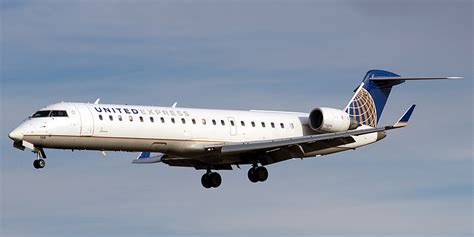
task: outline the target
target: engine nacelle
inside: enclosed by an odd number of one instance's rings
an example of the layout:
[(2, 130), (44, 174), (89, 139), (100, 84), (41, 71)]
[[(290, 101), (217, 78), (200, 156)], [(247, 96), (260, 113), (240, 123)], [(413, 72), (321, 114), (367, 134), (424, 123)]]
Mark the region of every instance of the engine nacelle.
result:
[(356, 128), (360, 126), (358, 122), (348, 114), (342, 110), (330, 108), (317, 108), (312, 110), (309, 116), (309, 124), (311, 128), (315, 131), (320, 132), (339, 132), (351, 130)]

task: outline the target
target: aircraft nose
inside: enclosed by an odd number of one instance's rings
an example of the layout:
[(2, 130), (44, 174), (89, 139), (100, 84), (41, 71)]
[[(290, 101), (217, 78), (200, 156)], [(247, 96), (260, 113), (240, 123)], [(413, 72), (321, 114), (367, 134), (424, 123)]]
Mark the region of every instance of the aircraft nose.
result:
[(10, 132), (8, 136), (9, 136), (9, 138), (15, 141), (21, 141), (23, 138), (23, 132), (22, 132), (18, 129), (14, 129), (14, 130)]

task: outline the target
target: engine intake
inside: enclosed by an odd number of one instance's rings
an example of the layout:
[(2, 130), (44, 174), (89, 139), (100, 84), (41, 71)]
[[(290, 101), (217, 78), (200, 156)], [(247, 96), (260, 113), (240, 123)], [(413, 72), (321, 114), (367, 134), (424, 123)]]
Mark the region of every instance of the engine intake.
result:
[(358, 122), (347, 113), (341, 110), (330, 108), (317, 108), (312, 110), (309, 116), (309, 125), (314, 131), (326, 133), (327, 132), (340, 132), (345, 131), (352, 130), (360, 126)]

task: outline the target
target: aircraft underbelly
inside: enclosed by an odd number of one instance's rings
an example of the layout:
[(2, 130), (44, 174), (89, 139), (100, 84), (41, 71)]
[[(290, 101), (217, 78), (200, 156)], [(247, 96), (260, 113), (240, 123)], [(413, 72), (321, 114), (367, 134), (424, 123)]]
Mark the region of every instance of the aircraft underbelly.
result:
[(305, 157), (312, 157), (322, 155), (326, 155), (349, 150), (353, 150), (359, 147), (365, 146), (373, 143), (377, 141), (377, 133), (372, 133), (363, 135), (356, 136), (352, 136), (352, 137), (355, 141), (351, 143), (326, 148), (311, 152), (309, 152), (305, 153)]
[(205, 146), (214, 143), (205, 142), (169, 140), (157, 139), (125, 138), (103, 137), (99, 137), (91, 136), (87, 137), (83, 136), (70, 136), (66, 135), (56, 136), (43, 136), (35, 135), (33, 136), (25, 136), (25, 140), (34, 144), (45, 148), (68, 149), (106, 150), (119, 151), (136, 151), (140, 152), (145, 151), (166, 153), (177, 156), (183, 156), (190, 157), (202, 155)]

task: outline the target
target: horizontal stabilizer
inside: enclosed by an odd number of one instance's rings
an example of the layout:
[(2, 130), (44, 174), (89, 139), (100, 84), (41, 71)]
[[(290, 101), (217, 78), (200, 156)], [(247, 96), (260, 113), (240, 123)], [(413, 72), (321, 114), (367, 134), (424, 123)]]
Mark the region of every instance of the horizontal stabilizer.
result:
[(146, 164), (162, 162), (163, 153), (157, 156), (151, 156), (151, 153), (149, 152), (141, 152), (139, 156), (131, 162), (134, 164)]
[(463, 77), (373, 77), (369, 79), (372, 81), (391, 81), (396, 80), (394, 81), (405, 80), (444, 80), (459, 79), (463, 79)]
[(410, 118), (414, 110), (416, 105), (412, 105), (402, 116), (393, 126), (395, 128), (403, 127), (407, 125)]

